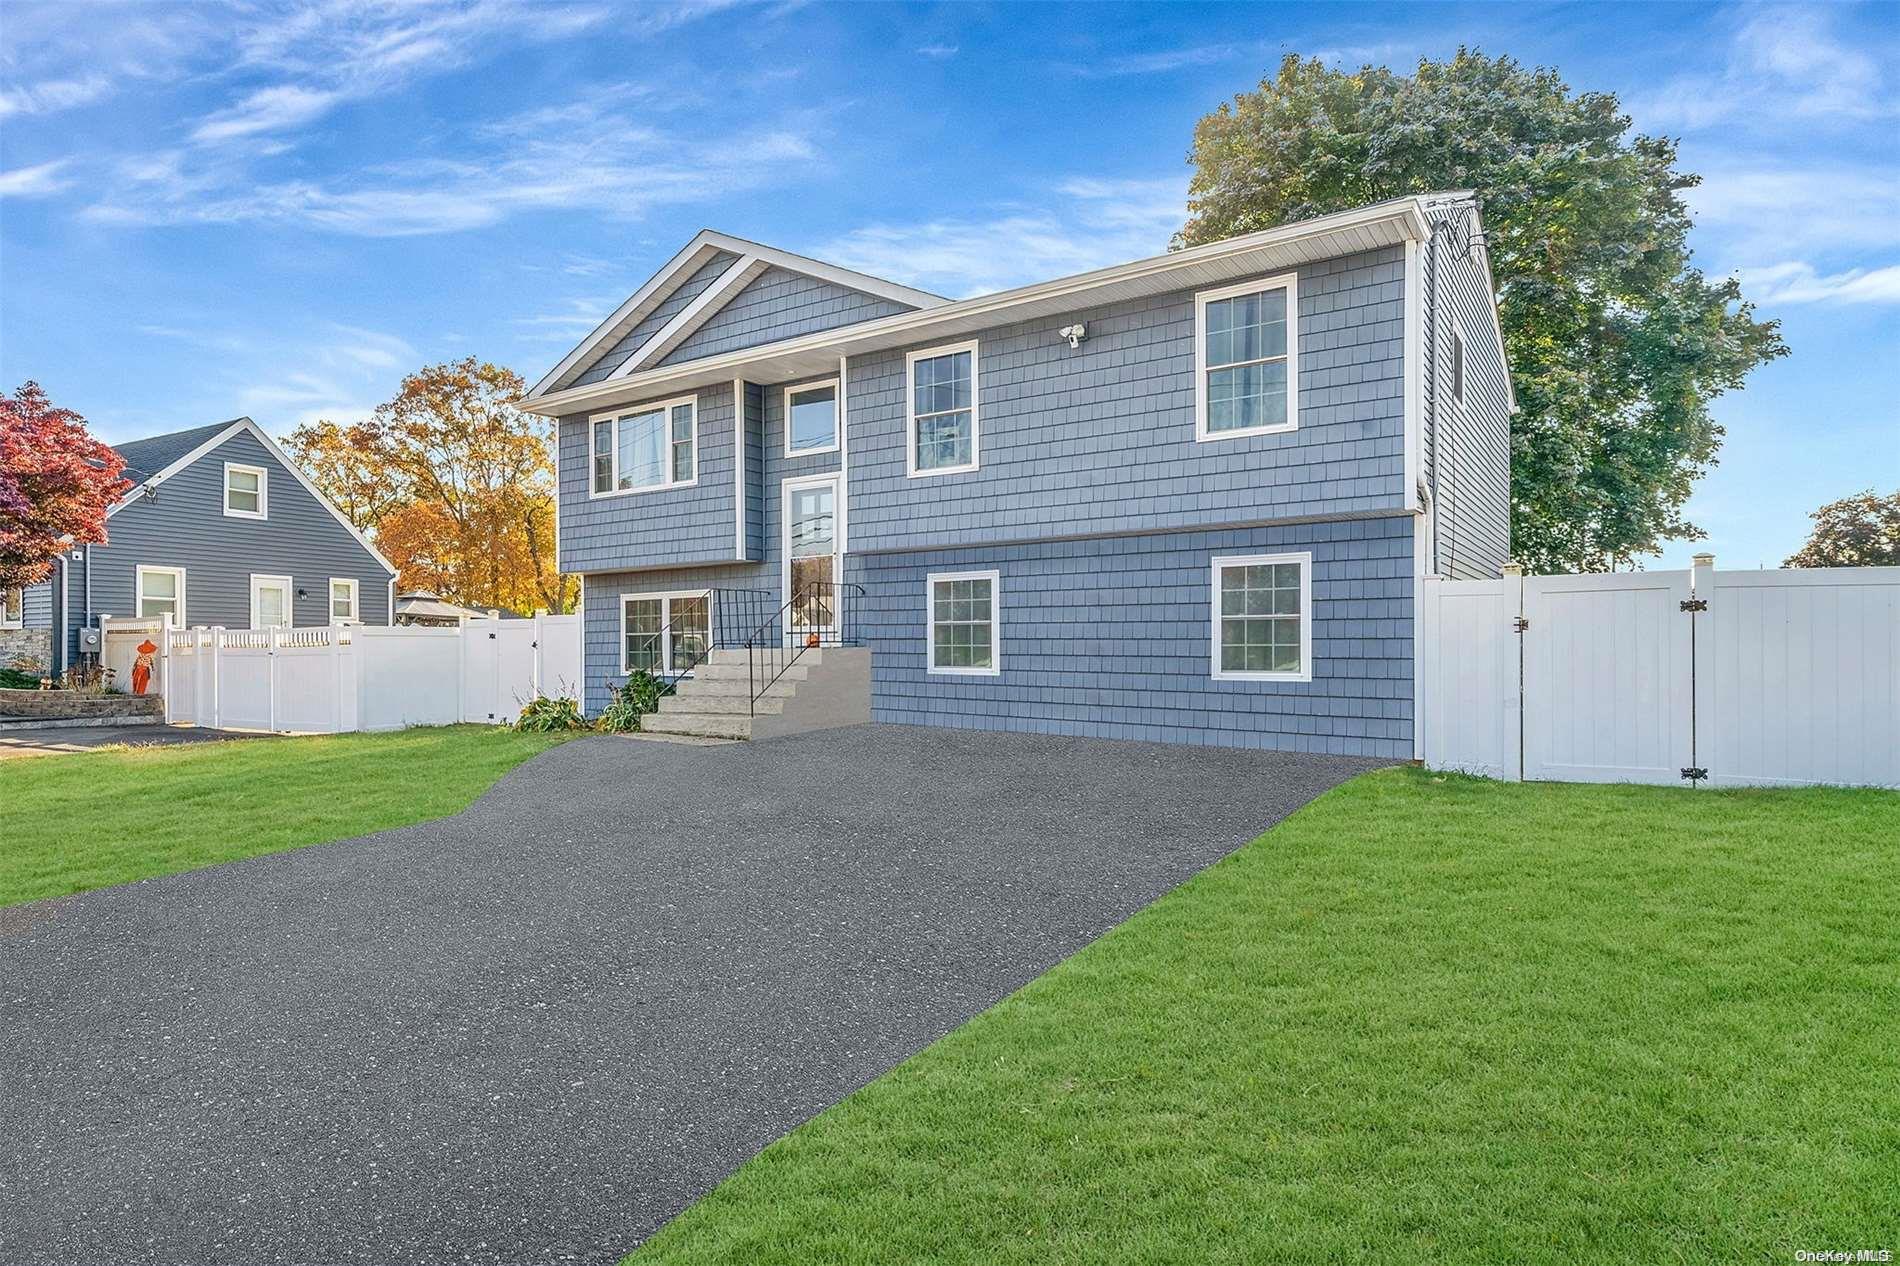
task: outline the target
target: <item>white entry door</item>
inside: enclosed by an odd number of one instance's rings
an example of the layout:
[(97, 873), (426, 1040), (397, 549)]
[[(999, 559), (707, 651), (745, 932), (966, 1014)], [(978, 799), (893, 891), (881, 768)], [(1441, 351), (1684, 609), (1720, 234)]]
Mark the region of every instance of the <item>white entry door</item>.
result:
[(782, 487), (784, 533), (782, 578), (787, 602), (786, 635), (794, 640), (818, 637), (821, 642), (835, 642), (839, 635), (837, 583), (842, 573), (837, 548), (837, 478), (832, 476), (787, 479)]
[(292, 577), (252, 574), (251, 579), (251, 627), (260, 629), (276, 627), (287, 628), (292, 626)]

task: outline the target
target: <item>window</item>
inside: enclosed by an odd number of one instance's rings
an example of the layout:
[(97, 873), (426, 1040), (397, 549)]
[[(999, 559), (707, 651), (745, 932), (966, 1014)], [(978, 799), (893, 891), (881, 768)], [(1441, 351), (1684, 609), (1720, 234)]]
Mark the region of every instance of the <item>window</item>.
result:
[(135, 569), (135, 600), (137, 618), (153, 619), (169, 614), (175, 626), (184, 626), (186, 614), (186, 573), (184, 568), (139, 565)]
[(1310, 589), (1311, 553), (1216, 557), (1213, 561), (1213, 677), (1227, 679), (1297, 681), (1311, 681), (1310, 644), (1311, 634)]
[(251, 628), (258, 629), (278, 627), (289, 628), (294, 624), (291, 595), (293, 578), (285, 576), (251, 574)]
[(0, 628), (21, 628), (23, 624), (23, 588), (14, 587), (0, 591)]
[(224, 466), (224, 512), (226, 516), (264, 520), (267, 516), (268, 474), (265, 468), (226, 462)]
[(1465, 398), (1465, 345), (1461, 334), (1455, 327), (1452, 332), (1451, 359), (1451, 385), (1453, 398), (1456, 403), (1463, 403)]
[(329, 613), (331, 623), (357, 622), (359, 618), (358, 607), (359, 584), (355, 578), (331, 578), (329, 582)]
[(692, 484), (696, 475), (696, 404), (692, 396), (589, 419), (591, 496), (667, 488)]
[(928, 671), (933, 674), (996, 675), (1000, 673), (1000, 649), (997, 636), (997, 614), (1000, 579), (997, 570), (930, 574), (928, 578), (929, 624)]
[(643, 670), (655, 674), (685, 672), (703, 659), (711, 643), (710, 604), (708, 592), (626, 596), (622, 601), (623, 675)]
[(1290, 431), (1297, 427), (1296, 285), (1290, 276), (1200, 293), (1196, 298), (1196, 438), (1207, 440)]
[(913, 477), (970, 471), (978, 468), (977, 343), (912, 352), (907, 358), (909, 391), (907, 474)]
[(787, 455), (828, 452), (838, 449), (838, 384), (834, 381), (785, 389), (784, 406)]

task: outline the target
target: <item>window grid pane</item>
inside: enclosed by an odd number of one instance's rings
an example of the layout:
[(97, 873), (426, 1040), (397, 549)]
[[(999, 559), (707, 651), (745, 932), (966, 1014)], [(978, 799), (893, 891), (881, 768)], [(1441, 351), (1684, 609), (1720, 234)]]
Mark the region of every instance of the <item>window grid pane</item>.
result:
[(1300, 623), (1300, 565), (1291, 563), (1226, 566), (1221, 572), (1221, 670), (1228, 672), (1300, 672), (1303, 664)]
[(971, 423), (973, 407), (972, 355), (967, 350), (913, 361), (913, 411), (916, 431), (914, 461), (915, 470), (927, 470), (968, 465), (974, 461)]
[(593, 424), (592, 430), (594, 455), (593, 460), (593, 492), (600, 493), (611, 491), (613, 487), (613, 423), (603, 420)]
[(618, 420), (618, 488), (622, 490), (660, 486), (666, 482), (667, 462), (666, 415), (662, 410), (624, 416)]
[(663, 605), (661, 599), (627, 599), (624, 606), (626, 635), (625, 664), (628, 672), (641, 671), (657, 671), (661, 665), (659, 634), (664, 622)]
[(1287, 358), (1289, 332), (1286, 289), (1276, 288), (1209, 302), (1205, 307), (1206, 429), (1212, 433), (1282, 426), (1288, 422)]
[(826, 387), (790, 392), (787, 422), (790, 448), (793, 452), (834, 447), (836, 443), (836, 388)]
[(993, 666), (993, 642), (994, 618), (992, 582), (986, 577), (935, 581), (932, 596), (932, 666), (940, 668), (989, 668)]

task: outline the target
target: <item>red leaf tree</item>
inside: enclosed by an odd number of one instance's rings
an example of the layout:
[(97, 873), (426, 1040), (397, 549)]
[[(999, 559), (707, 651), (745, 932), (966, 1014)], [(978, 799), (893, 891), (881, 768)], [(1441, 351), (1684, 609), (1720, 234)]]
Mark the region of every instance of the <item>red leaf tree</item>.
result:
[(121, 475), (123, 461), (114, 450), (91, 436), (80, 414), (53, 406), (37, 383), (28, 381), (11, 396), (0, 396), (0, 589), (31, 585), (46, 579), (59, 552), (72, 544), (104, 543), (107, 509), (130, 484)]

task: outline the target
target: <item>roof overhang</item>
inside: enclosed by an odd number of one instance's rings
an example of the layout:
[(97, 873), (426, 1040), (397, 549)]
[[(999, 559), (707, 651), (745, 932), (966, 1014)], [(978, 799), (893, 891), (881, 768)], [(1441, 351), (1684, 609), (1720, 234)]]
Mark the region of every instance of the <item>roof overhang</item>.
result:
[(763, 383), (783, 382), (835, 371), (840, 358), (957, 337), (1002, 325), (1073, 313), (1077, 309), (1175, 291), (1218, 285), (1325, 259), (1427, 239), (1429, 228), (1421, 198), (1408, 197), (1059, 279), (954, 302), (675, 365), (664, 366), (523, 400), (522, 409), (549, 417), (613, 408), (663, 394), (731, 383), (736, 377)]

